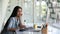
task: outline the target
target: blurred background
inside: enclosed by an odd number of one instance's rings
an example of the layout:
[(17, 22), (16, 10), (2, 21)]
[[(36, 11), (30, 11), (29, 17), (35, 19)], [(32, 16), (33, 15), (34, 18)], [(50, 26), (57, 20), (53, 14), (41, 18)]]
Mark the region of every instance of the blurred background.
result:
[(22, 19), (22, 23), (26, 25), (27, 27), (32, 26), (33, 26), (33, 24), (41, 25), (47, 23), (51, 26), (52, 26), (59, 29), (60, 31), (60, 0), (0, 0), (0, 33), (2, 29), (3, 31), (4, 25), (5, 27), (6, 22), (10, 16), (12, 12), (14, 7), (17, 6), (21, 6), (23, 10), (22, 9), (23, 14)]

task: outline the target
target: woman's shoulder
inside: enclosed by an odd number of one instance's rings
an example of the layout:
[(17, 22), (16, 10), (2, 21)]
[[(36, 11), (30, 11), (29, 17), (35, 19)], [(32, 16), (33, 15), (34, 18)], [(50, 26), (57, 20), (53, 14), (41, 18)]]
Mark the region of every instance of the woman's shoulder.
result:
[(15, 17), (14, 17), (9, 18), (15, 20)]

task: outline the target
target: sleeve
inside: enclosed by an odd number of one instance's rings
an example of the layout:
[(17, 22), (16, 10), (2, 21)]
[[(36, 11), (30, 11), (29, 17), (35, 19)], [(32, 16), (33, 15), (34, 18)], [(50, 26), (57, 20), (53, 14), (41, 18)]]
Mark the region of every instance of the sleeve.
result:
[(13, 27), (14, 20), (13, 17), (11, 18), (10, 18), (9, 22), (8, 29), (10, 28), (14, 28)]

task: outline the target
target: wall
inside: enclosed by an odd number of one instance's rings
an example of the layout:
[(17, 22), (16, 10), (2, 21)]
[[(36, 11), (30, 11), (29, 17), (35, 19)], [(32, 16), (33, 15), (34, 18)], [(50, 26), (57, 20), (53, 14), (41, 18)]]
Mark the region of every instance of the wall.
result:
[(2, 30), (4, 26), (4, 22), (3, 22), (6, 14), (6, 10), (8, 5), (8, 1), (10, 0), (0, 0), (1, 4), (0, 3), (1, 11), (0, 9), (1, 14), (0, 12), (1, 17), (0, 20), (1, 18), (0, 23), (0, 33), (1, 31)]
[(0, 31), (1, 33), (1, 29), (2, 23), (1, 25), (2, 21), (2, 0), (0, 0)]

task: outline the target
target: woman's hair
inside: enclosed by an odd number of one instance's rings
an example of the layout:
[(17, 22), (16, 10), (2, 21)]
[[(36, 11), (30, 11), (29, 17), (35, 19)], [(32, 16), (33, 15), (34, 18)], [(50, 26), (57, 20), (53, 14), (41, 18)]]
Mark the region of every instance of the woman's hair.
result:
[(5, 30), (9, 24), (9, 21), (11, 17), (13, 17), (17, 16), (18, 9), (23, 9), (21, 7), (17, 6), (13, 9), (13, 11), (11, 15), (7, 21), (5, 26), (4, 27)]
[(17, 6), (13, 9), (13, 11), (10, 17), (14, 17), (17, 16), (18, 9), (23, 9), (21, 7)]

